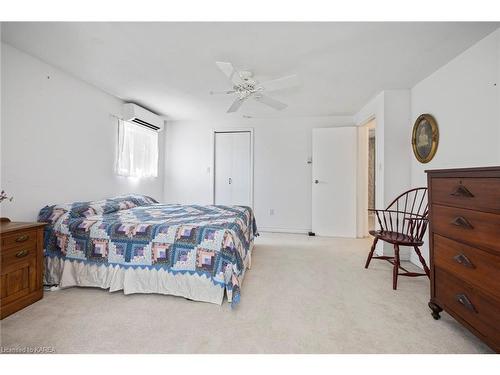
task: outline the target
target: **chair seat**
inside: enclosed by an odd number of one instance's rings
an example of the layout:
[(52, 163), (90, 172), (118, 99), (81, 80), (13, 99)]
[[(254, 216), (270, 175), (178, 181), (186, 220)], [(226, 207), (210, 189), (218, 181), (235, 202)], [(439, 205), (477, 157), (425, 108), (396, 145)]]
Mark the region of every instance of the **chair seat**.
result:
[(382, 231), (380, 230), (376, 231), (372, 230), (368, 232), (373, 236), (391, 244), (396, 244), (404, 246), (421, 246), (424, 241), (415, 239), (412, 237), (401, 233), (388, 231)]

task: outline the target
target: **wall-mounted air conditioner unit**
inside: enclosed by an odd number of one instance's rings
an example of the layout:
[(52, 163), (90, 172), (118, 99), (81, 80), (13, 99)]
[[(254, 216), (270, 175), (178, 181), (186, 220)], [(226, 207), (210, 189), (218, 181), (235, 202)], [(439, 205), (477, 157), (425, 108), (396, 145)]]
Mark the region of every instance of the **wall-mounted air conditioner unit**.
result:
[(123, 120), (126, 121), (131, 122), (150, 128), (154, 130), (159, 131), (163, 130), (164, 122), (162, 118), (154, 113), (135, 104), (131, 103), (127, 103), (123, 105)]

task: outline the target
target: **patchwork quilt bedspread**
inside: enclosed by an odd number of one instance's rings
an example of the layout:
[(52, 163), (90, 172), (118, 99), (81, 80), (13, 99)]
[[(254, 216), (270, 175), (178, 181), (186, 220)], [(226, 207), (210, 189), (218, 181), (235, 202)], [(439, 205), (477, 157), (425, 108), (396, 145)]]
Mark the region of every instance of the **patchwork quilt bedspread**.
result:
[(239, 302), (240, 286), (246, 269), (249, 265), (254, 236), (258, 234), (252, 208), (240, 206), (212, 206), (160, 204), (150, 197), (139, 195), (129, 195), (93, 202), (81, 202), (43, 207), (39, 215), (39, 221), (50, 223), (45, 228), (44, 247), (46, 259), (45, 280), (63, 286), (99, 286), (113, 291), (123, 289), (125, 293), (155, 293), (172, 294), (209, 302), (222, 303), (225, 291), (232, 304)]

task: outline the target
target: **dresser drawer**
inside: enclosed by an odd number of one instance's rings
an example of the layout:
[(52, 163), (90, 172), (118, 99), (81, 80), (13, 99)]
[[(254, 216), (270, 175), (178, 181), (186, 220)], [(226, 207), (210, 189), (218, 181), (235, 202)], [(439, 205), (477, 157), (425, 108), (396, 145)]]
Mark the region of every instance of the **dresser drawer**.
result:
[(452, 207), (437, 205), (432, 205), (431, 217), (433, 233), (434, 232), (444, 236), (467, 242), (468, 244), (475, 245), (500, 252), (500, 215)]
[(434, 203), (491, 212), (496, 212), (500, 213), (500, 178), (433, 178), (431, 183), (432, 199), (432, 203)]
[(435, 288), (435, 295), (446, 310), (452, 312), (473, 327), (483, 335), (490, 338), (496, 345), (500, 345), (500, 303), (496, 300), (486, 297), (476, 290), (472, 288), (462, 281), (441, 270), (436, 267), (435, 274), (436, 281)]
[(13, 234), (9, 234), (1, 237), (1, 241), (2, 247), (2, 251), (9, 248), (21, 246), (30, 246), (35, 244), (37, 239), (37, 230), (32, 230), (28, 231), (20, 231)]
[(469, 246), (435, 234), (433, 238), (434, 244), (434, 266), (438, 267), (465, 281), (482, 289), (500, 299), (500, 255), (496, 256)]
[(5, 269), (11, 265), (37, 256), (37, 249), (35, 244), (31, 244), (30, 246), (26, 245), (27, 246), (18, 247), (7, 250), (2, 251), (1, 257), (2, 265), (2, 270)]

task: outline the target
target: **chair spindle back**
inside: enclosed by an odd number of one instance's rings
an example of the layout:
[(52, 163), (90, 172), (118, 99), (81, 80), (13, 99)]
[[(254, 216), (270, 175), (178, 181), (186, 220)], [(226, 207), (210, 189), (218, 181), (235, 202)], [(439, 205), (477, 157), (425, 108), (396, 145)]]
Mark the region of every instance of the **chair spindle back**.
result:
[(421, 240), (427, 227), (428, 204), (427, 199), (427, 187), (421, 187), (409, 190), (399, 196), (388, 206), (386, 210), (375, 210), (381, 230), (391, 232), (398, 233), (409, 236), (417, 240)]

